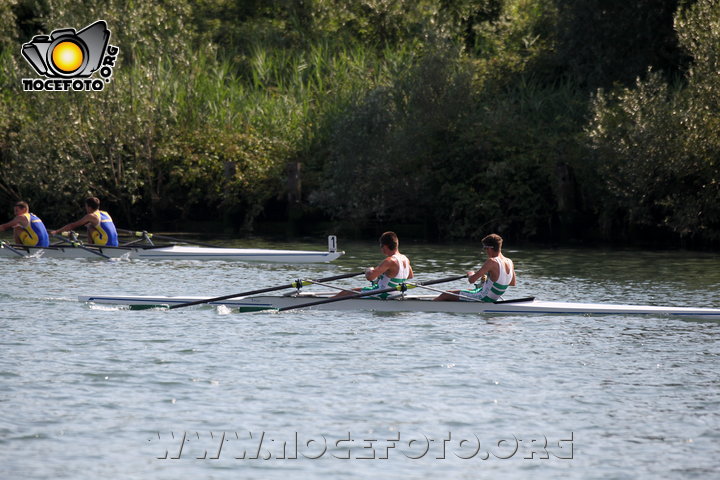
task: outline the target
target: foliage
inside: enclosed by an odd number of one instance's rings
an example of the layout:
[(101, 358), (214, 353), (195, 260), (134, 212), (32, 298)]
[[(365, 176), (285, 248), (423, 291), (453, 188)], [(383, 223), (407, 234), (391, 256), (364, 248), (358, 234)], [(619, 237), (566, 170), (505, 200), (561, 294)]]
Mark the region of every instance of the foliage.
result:
[(278, 189), (277, 183), (284, 164), (276, 160), (284, 154), (283, 145), (272, 139), (264, 138), (252, 130), (244, 133), (225, 130), (203, 130), (180, 134), (172, 144), (166, 146), (161, 155), (158, 177), (164, 175), (163, 199), (183, 198), (183, 204), (163, 204), (164, 210), (169, 213), (179, 210), (181, 218), (203, 218), (208, 208), (217, 207), (223, 214), (222, 218), (230, 224), (236, 224), (248, 230), (270, 195)]
[[(388, 45), (397, 45), (405, 43), (420, 44), (423, 35), (428, 33), (428, 28), (439, 14), (440, 3), (432, 0), (361, 0), (350, 2), (342, 0), (277, 0), (261, 1), (201, 0), (196, 19), (206, 32), (212, 32), (212, 39), (222, 44), (232, 45), (241, 50), (247, 45), (261, 43), (283, 48), (298, 44), (308, 46), (317, 41), (332, 39), (339, 43), (348, 42), (358, 42), (365, 45), (372, 45), (381, 49)], [(237, 18), (241, 22), (226, 22), (226, 18)]]
[(610, 88), (615, 81), (627, 85), (632, 85), (636, 77), (645, 74), (649, 66), (671, 78), (684, 70), (687, 59), (677, 45), (677, 38), (673, 29), (673, 19), (679, 4), (678, 0), (640, 0), (630, 1), (586, 0), (557, 1), (558, 11), (556, 35), (557, 64), (579, 83), (591, 90), (601, 87)]
[(0, 51), (15, 47), (17, 39), (16, 17), (14, 12), (14, 8), (17, 8), (18, 0), (6, 0), (0, 4)]
[(388, 221), (416, 221), (423, 218), (424, 212), (432, 203), (431, 183), (434, 157), (442, 154), (447, 137), (462, 123), (464, 108), (470, 101), (470, 74), (461, 64), (453, 61), (452, 51), (438, 51), (420, 58), (390, 86), (378, 86), (337, 119), (321, 154), (326, 158), (325, 181), (322, 188), (312, 199), (337, 217), (360, 223), (366, 219)]
[(608, 193), (600, 215), (606, 228), (618, 228), (617, 234), (627, 234), (633, 226), (652, 227), (684, 237), (697, 237), (713, 240), (720, 238), (720, 168), (720, 135), (718, 131), (720, 88), (718, 49), (720, 45), (720, 11), (716, 2), (701, 0), (678, 16), (677, 25), (680, 43), (694, 59), (685, 83), (669, 85), (660, 74), (651, 71), (645, 80), (638, 80), (634, 88), (621, 88), (607, 94), (600, 92), (594, 103), (594, 118), (589, 131)]
[[(461, 209), (455, 204), (449, 213), (451, 231), (457, 230), (462, 236), (480, 238), (490, 229), (525, 238), (548, 237), (555, 230), (570, 227), (562, 223), (578, 221), (575, 217), (583, 206), (574, 194), (574, 177), (565, 178), (565, 171), (573, 172), (582, 170), (578, 163), (582, 153), (582, 137), (577, 125), (583, 120), (585, 109), (581, 94), (575, 85), (570, 82), (551, 86), (527, 74), (521, 74), (514, 83), (505, 87), (500, 94), (485, 94), (479, 101), (484, 106), (476, 111), (461, 139), (466, 145), (467, 154), (463, 162), (455, 165), (455, 177), (444, 185), (441, 201), (456, 197)], [(457, 185), (464, 184), (469, 188), (457, 189)]]
[[(5, 194), (12, 198), (27, 198), (42, 207), (44, 217), (59, 219), (74, 215), (79, 199), (90, 194), (101, 196), (104, 203), (114, 207), (120, 221), (134, 224), (139, 216), (161, 217), (177, 211), (176, 204), (186, 206), (179, 209), (183, 213), (201, 201), (208, 207), (244, 205), (246, 212), (241, 216), (246, 224), (257, 214), (268, 195), (258, 193), (263, 189), (270, 191), (267, 178), (284, 159), (257, 153), (273, 150), (274, 139), (266, 143), (248, 132), (252, 129), (237, 116), (237, 103), (242, 100), (242, 91), (231, 87), (236, 83), (209, 53), (201, 52), (190, 62), (189, 55), (178, 55), (186, 43), (178, 40), (184, 35), (192, 39), (192, 30), (183, 30), (183, 3), (166, 8), (159, 3), (143, 3), (136, 8), (125, 2), (98, 2), (83, 6), (84, 22), (103, 17), (113, 26), (112, 19), (126, 18), (116, 24), (131, 27), (114, 30), (112, 39), (120, 44), (121, 55), (113, 82), (101, 93), (80, 92), (38, 93), (19, 95), (26, 102), (6, 101), (2, 104), (8, 114), (5, 118), (12, 133), (3, 149), (2, 175)], [(77, 25), (76, 13), (67, 2), (49, 0), (54, 25)], [(222, 173), (224, 163), (239, 164), (239, 173), (232, 179), (218, 183), (218, 164)], [(7, 67), (3, 76), (8, 89), (18, 91), (20, 74)], [(184, 197), (188, 184), (209, 192), (202, 198)], [(132, 38), (144, 38), (148, 43), (140, 44)], [(220, 192), (207, 186), (223, 186)], [(228, 142), (212, 143), (225, 137)], [(153, 31), (167, 31), (167, 36)], [(175, 152), (188, 153), (187, 158)]]
[[(157, 222), (220, 221), (227, 230), (250, 230), (265, 208), (286, 206), (288, 165), (302, 165), (302, 213), (351, 225), (387, 228), (404, 223), (422, 224), (430, 236), (476, 238), (492, 230), (520, 239), (654, 238), (658, 234), (706, 243), (720, 240), (718, 169), (720, 93), (718, 56), (720, 37), (717, 0), (672, 0), (631, 2), (536, 0), (197, 0), (87, 0), (7, 0), (0, 4), (0, 204), (24, 197), (52, 225), (76, 216), (81, 198), (94, 193), (128, 226), (150, 226)], [(103, 92), (21, 92), (20, 79), (34, 74), (19, 54), (19, 45), (35, 35), (69, 26), (80, 28), (100, 18), (107, 20), (120, 53), (113, 80)]]
[(427, 230), (444, 237), (481, 237), (490, 229), (507, 232), (518, 237), (533, 237), (549, 231), (556, 220), (559, 194), (555, 175), (557, 163), (573, 161), (564, 157), (580, 139), (582, 117), (586, 107), (572, 82), (545, 87), (542, 81), (524, 71), (545, 52), (543, 35), (551, 6), (539, 3), (533, 11), (523, 9), (529, 2), (507, 2), (497, 15), (495, 50), (505, 52), (501, 62), (493, 62), (494, 56), (470, 62), (450, 43), (423, 51), (390, 85), (383, 85), (371, 91), (338, 119), (320, 155), (326, 158), (326, 180), (311, 199), (337, 218), (347, 219), (355, 225), (365, 222), (422, 222)]

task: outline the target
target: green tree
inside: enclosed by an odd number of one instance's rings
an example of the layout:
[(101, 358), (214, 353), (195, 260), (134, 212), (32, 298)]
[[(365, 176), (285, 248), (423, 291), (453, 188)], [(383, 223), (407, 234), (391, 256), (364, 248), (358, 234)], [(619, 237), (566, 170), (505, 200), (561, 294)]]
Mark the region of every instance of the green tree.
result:
[(557, 40), (555, 62), (580, 84), (591, 90), (601, 87), (610, 88), (615, 81), (630, 86), (637, 76), (645, 74), (648, 67), (664, 72), (668, 77), (681, 73), (686, 63), (686, 58), (678, 47), (677, 38), (673, 29), (673, 17), (682, 0), (556, 0), (558, 11)]
[(716, 0), (701, 0), (677, 14), (676, 26), (681, 44), (693, 59), (685, 82), (669, 85), (661, 75), (651, 71), (645, 80), (638, 79), (634, 88), (623, 88), (597, 95), (594, 105), (594, 117), (588, 132), (595, 151), (599, 170), (603, 176), (607, 190), (601, 211), (607, 234), (630, 235), (638, 228), (655, 230), (684, 238), (713, 241), (720, 238), (720, 188), (718, 116), (720, 81), (717, 72), (720, 67), (717, 50), (720, 46), (720, 10)]

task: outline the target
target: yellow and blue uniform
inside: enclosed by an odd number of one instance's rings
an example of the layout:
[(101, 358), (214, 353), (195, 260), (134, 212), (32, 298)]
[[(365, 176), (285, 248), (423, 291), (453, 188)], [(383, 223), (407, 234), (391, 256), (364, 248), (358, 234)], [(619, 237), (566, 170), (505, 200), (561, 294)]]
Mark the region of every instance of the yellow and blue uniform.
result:
[(111, 246), (118, 246), (118, 236), (116, 228), (109, 214), (105, 211), (98, 210), (93, 214), (98, 216), (100, 220), (99, 224), (91, 229), (90, 235), (92, 239), (92, 243), (96, 245)]
[(49, 236), (46, 228), (40, 218), (31, 213), (21, 214), (27, 219), (29, 223), (27, 227), (22, 227), (19, 234), (19, 238), (22, 244), (26, 246), (46, 247), (49, 246)]

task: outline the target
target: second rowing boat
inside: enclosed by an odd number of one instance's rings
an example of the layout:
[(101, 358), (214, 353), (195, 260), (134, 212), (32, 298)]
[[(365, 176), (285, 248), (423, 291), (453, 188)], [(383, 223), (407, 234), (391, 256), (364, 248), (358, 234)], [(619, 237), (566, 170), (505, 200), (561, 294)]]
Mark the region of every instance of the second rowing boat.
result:
[(206, 261), (210, 260), (277, 263), (290, 264), (331, 262), (345, 253), (334, 248), (336, 241), (332, 235), (329, 240), (328, 251), (291, 250), (285, 250), (250, 248), (236, 248), (206, 247), (175, 245), (131, 245), (115, 247), (102, 247), (84, 244), (80, 246), (69, 244), (61, 244), (43, 248), (14, 245), (10, 248), (4, 244), (0, 244), (0, 257), (14, 258), (29, 257), (60, 258), (77, 258), (100, 259), (105, 257), (151, 260), (191, 260)]

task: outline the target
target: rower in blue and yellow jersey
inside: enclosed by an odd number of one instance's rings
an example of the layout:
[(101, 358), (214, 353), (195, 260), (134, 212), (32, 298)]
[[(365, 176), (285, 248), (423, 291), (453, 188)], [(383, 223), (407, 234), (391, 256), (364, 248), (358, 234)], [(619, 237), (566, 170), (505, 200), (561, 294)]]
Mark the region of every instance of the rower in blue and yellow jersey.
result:
[[(387, 257), (376, 267), (371, 267), (366, 269), (365, 274), (366, 279), (372, 282), (372, 286), (361, 288), (357, 288), (352, 291), (342, 291), (335, 296), (344, 296), (351, 295), (355, 292), (366, 292), (374, 290), (380, 290), (397, 286), (414, 277), (414, 274), (408, 258), (399, 252), (399, 241), (397, 235), (393, 232), (389, 231), (382, 234), (380, 238), (380, 246), (382, 253)], [(391, 294), (386, 292), (371, 297), (386, 299)]]
[(96, 197), (90, 197), (85, 200), (85, 205), (86, 215), (77, 221), (66, 225), (50, 233), (54, 234), (72, 230), (82, 226), (86, 226), (88, 230), (88, 238), (90, 244), (102, 246), (118, 246), (118, 236), (116, 228), (111, 217), (106, 211), (100, 210), (100, 200)]
[(487, 259), (479, 270), (467, 272), (469, 282), (474, 283), (483, 278), (483, 284), (474, 289), (464, 290), (453, 290), (443, 293), (434, 299), (440, 301), (471, 301), (494, 302), (500, 299), (509, 286), (516, 286), (516, 278), (513, 261), (501, 253), (503, 238), (496, 234), (490, 234), (482, 239), (483, 248), (487, 254)]
[(49, 246), (49, 238), (48, 233), (41, 219), (29, 211), (29, 204), (23, 201), (17, 201), (14, 206), (15, 217), (10, 221), (4, 224), (0, 225), (0, 232), (14, 227), (14, 242), (26, 246), (46, 247)]

